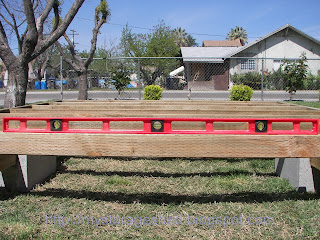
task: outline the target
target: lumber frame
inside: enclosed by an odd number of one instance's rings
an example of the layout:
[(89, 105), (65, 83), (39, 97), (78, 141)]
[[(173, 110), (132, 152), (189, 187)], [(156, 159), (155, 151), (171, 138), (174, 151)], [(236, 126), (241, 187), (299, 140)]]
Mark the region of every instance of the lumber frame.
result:
[(28, 133), (0, 133), (1, 154), (49, 155), (72, 156), (96, 156), (151, 157), (204, 157), (227, 158), (274, 158), (278, 157), (289, 158), (312, 158), (320, 156), (320, 135), (309, 136), (305, 135), (296, 136), (280, 135), (275, 136), (247, 135), (180, 135), (128, 134), (86, 134), (60, 133), (50, 134)]
[[(282, 135), (278, 136), (218, 135), (178, 135), (102, 134), (51, 133), (47, 134), (27, 133), (6, 133), (0, 132), (0, 141), (1, 145), (0, 154), (50, 155), (83, 156), (166, 157), (209, 157), (236, 158), (240, 157), (251, 158), (258, 157), (269, 158), (316, 158), (320, 157), (320, 135), (312, 136), (303, 135), (295, 136)], [(205, 101), (72, 101), (70, 102), (55, 102), (44, 105), (32, 105), (27, 107), (4, 110), (0, 116), (35, 117), (157, 117), (161, 118), (172, 117), (207, 118), (320, 118), (320, 110), (296, 105), (289, 103), (261, 102), (227, 102)]]

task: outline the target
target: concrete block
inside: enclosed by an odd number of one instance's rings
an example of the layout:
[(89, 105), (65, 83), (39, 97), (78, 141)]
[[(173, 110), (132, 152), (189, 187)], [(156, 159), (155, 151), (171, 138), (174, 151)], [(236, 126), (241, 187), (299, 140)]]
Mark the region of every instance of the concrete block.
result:
[(43, 182), (48, 179), (51, 175), (55, 173), (57, 168), (57, 156), (40, 156), (22, 155), (18, 155), (18, 159), (17, 164), (9, 168), (5, 169), (2, 173), (0, 177), (0, 187), (4, 187), (12, 191), (26, 192), (32, 189), (35, 185)]
[(314, 178), (313, 171), (311, 167), (309, 158), (275, 158), (275, 170), (276, 174), (282, 178), (289, 180), (290, 184), (296, 188), (300, 192), (315, 192), (315, 182), (320, 181)]

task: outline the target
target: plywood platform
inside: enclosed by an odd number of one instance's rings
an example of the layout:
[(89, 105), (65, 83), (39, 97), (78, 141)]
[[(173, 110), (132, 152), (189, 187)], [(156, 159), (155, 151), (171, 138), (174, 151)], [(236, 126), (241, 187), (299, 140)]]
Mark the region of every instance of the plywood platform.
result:
[[(45, 134), (33, 133), (3, 133), (1, 128), (0, 137), (0, 154), (54, 155), (89, 156), (123, 156), (146, 157), (228, 157), (232, 158), (241, 157), (320, 157), (320, 135), (281, 136), (243, 135), (171, 135), (105, 134), (49, 133)], [(226, 102), (204, 101), (81, 101), (72, 101), (70, 102), (55, 102), (45, 105), (32, 105), (27, 107), (4, 110), (1, 114), (1, 121), (3, 116), (22, 117), (50, 117), (54, 118), (63, 117), (153, 117), (157, 118), (172, 117), (201, 118), (314, 118), (320, 118), (320, 110), (287, 103), (263, 102)], [(221, 123), (217, 128), (222, 129), (245, 129), (244, 123), (234, 124)], [(187, 127), (194, 129), (201, 129), (201, 125), (191, 125), (186, 123), (176, 127), (181, 128)], [(288, 129), (293, 126), (280, 124), (273, 127)], [(119, 124), (118, 128), (127, 127)]]

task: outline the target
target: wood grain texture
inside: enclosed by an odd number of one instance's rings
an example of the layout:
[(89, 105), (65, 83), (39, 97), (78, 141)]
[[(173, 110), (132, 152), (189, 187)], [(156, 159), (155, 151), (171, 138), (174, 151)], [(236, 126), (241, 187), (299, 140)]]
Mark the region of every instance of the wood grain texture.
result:
[[(132, 114), (130, 115), (139, 114), (155, 114), (153, 113), (162, 114), (208, 114), (212, 113), (217, 114), (228, 114), (232, 116), (241, 115), (253, 114), (262, 115), (274, 115), (278, 116), (285, 115), (316, 115), (320, 116), (319, 112), (308, 110), (262, 110), (264, 109), (254, 111), (249, 109), (249, 108), (241, 110), (220, 109), (210, 110), (206, 110), (196, 109), (192, 110), (174, 109), (168, 110), (156, 109), (137, 109), (131, 108), (133, 109), (112, 109), (108, 110), (104, 109), (97, 109), (93, 110), (91, 109), (57, 110), (61, 112), (63, 111), (67, 112), (69, 111), (82, 112), (86, 113), (87, 112), (93, 112), (107, 113), (111, 115), (120, 114)], [(52, 109), (44, 110), (22, 109), (17, 111), (12, 109), (12, 113), (22, 113), (26, 114), (33, 113), (45, 113), (49, 114), (56, 111)]]
[(200, 105), (204, 104), (205, 105), (219, 105), (217, 104), (226, 105), (255, 105), (253, 106), (260, 105), (293, 105), (295, 104), (280, 102), (257, 101), (240, 102), (238, 101), (222, 101), (200, 100), (179, 100), (175, 101), (169, 100), (160, 100), (162, 101), (154, 100), (156, 101), (150, 100), (146, 101), (146, 100), (95, 100), (71, 100), (69, 101), (63, 101), (51, 102), (48, 104), (53, 105), (80, 105), (91, 104), (95, 105), (100, 104), (130, 104), (135, 105), (139, 104), (146, 105), (163, 105), (167, 104), (168, 105), (177, 104), (181, 105), (185, 104), (189, 105), (191, 104)]
[[(96, 110), (197, 110), (218, 111), (225, 110), (260, 111), (287, 111), (291, 109), (297, 111), (302, 111), (306, 110), (311, 111), (308, 109), (303, 108), (301, 109), (294, 106), (286, 106), (282, 105), (278, 106), (252, 106), (244, 105), (221, 105), (223, 104), (215, 105), (196, 105), (192, 104), (188, 105), (180, 105), (176, 103), (170, 105), (145, 105), (137, 104), (139, 105), (119, 104), (107, 104), (101, 105), (103, 104), (92, 105), (94, 104), (86, 105), (32, 105), (32, 111), (33, 110), (70, 110), (75, 111), (80, 110), (91, 110), (89, 111)], [(31, 109), (24, 109), (27, 110), (31, 110)]]
[(144, 157), (193, 157), (238, 158), (268, 157), (273, 158), (277, 157), (292, 158), (305, 157), (303, 158), (320, 157), (320, 135), (309, 136), (305, 135), (297, 136), (286, 136), (230, 135), (192, 135), (186, 134), (178, 135), (152, 134), (148, 135), (134, 134), (74, 134), (70, 133), (66, 134), (60, 133), (49, 134), (23, 133), (0, 133), (0, 143), (2, 147), (0, 150), (0, 154), (52, 155), (81, 156), (121, 156)]
[(251, 115), (262, 116), (262, 115), (278, 117), (285, 116), (294, 116), (305, 117), (314, 116), (320, 119), (320, 110), (317, 110), (302, 106), (298, 106), (293, 104), (266, 102), (231, 102), (203, 101), (78, 101), (72, 102), (55, 102), (45, 105), (35, 105), (10, 109), (10, 114), (24, 114), (28, 116), (32, 114), (49, 115), (64, 114), (89, 116), (108, 116), (112, 117), (116, 116), (123, 117), (127, 116), (128, 117), (140, 116), (151, 117), (163, 115), (182, 117), (182, 116), (191, 117), (200, 117), (200, 115), (212, 116), (225, 115), (229, 117), (246, 116)]

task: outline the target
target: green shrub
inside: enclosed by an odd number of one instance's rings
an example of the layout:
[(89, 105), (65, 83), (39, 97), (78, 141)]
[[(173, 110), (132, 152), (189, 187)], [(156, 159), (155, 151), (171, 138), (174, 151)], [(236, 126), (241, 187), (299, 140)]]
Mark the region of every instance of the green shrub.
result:
[[(280, 67), (278, 70), (270, 72), (269, 74), (264, 76), (264, 88), (268, 90), (285, 90), (285, 86), (284, 79), (285, 77), (283, 72)], [(260, 88), (261, 90), (261, 85)]]
[(230, 93), (230, 99), (233, 101), (250, 101), (251, 98), (253, 94), (253, 89), (250, 87), (242, 84), (240, 85), (234, 85), (231, 90)]
[[(239, 85), (244, 84), (254, 89), (252, 90), (260, 90), (261, 88), (262, 73), (252, 72), (246, 72), (248, 73), (243, 73), (239, 74), (235, 73), (229, 76), (234, 85)], [(268, 74), (264, 74), (263, 82), (264, 88), (264, 89), (273, 90), (285, 90), (284, 75), (283, 70), (282, 72), (280, 67), (277, 71), (273, 71)]]
[(160, 86), (156, 85), (149, 85), (144, 88), (144, 100), (160, 100), (162, 96), (163, 89)]
[(313, 73), (308, 73), (308, 75), (304, 82), (304, 86), (303, 90), (319, 90), (320, 88), (320, 74), (319, 72), (317, 76), (312, 74)]
[(303, 90), (304, 86), (304, 83), (307, 78), (308, 74), (308, 70), (309, 68), (307, 62), (306, 54), (304, 53), (303, 52), (298, 61), (292, 61), (284, 59), (282, 64), (283, 70), (285, 74), (285, 89), (290, 95), (290, 100), (291, 102), (293, 96), (296, 92), (298, 90)]
[(130, 72), (128, 68), (122, 63), (118, 63), (116, 67), (110, 70), (111, 75), (112, 79), (111, 81), (112, 83), (115, 87), (118, 92), (118, 99), (120, 99), (121, 94), (127, 87), (127, 86), (130, 82), (130, 77), (129, 79), (130, 73)]
[(230, 76), (231, 77), (231, 81), (236, 85), (240, 85), (243, 84), (248, 86), (256, 90), (262, 89), (261, 88), (261, 80), (262, 76), (260, 73), (254, 72), (246, 72), (248, 73), (238, 74), (236, 73)]

